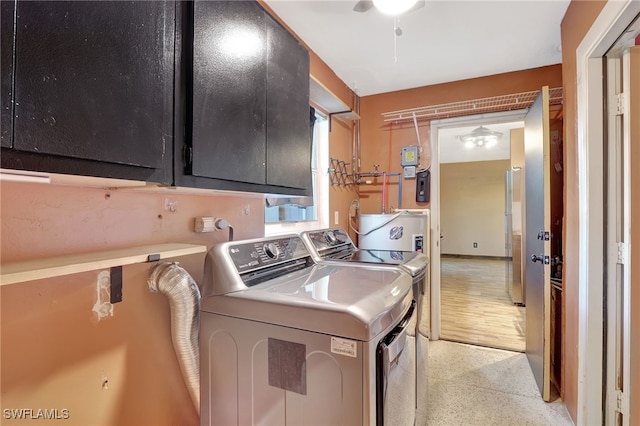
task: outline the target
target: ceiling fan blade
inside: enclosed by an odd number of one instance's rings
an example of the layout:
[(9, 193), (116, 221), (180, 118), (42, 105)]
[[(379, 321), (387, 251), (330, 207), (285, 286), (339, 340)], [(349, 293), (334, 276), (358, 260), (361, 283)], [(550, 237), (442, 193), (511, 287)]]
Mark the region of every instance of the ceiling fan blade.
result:
[(406, 12), (404, 13), (410, 13), (421, 8), (425, 6), (426, 2), (426, 0), (418, 0), (416, 4), (410, 9)]
[(369, 10), (373, 7), (373, 1), (371, 0), (359, 0), (355, 5), (353, 8), (353, 11), (358, 12), (365, 12)]

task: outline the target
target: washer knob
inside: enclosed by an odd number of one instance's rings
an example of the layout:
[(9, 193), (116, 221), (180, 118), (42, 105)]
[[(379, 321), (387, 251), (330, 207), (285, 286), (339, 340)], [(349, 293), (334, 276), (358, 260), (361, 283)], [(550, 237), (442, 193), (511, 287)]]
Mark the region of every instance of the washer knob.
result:
[(337, 239), (334, 231), (327, 231), (325, 234), (325, 238), (329, 244), (335, 244), (337, 241)]
[(273, 259), (277, 259), (280, 253), (280, 249), (276, 243), (269, 243), (263, 246), (264, 253), (265, 252), (269, 258)]

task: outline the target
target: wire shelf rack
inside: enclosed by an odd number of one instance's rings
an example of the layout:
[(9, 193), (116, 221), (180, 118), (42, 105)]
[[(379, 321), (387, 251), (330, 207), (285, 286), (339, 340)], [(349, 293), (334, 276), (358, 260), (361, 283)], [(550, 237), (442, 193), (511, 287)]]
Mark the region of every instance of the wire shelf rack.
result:
[[(432, 120), (485, 113), (494, 112), (499, 112), (527, 108), (531, 106), (541, 90), (470, 100), (428, 106), (382, 113), (385, 122), (399, 122), (417, 119), (426, 120)], [(549, 88), (550, 105), (558, 105), (563, 103), (563, 88)]]

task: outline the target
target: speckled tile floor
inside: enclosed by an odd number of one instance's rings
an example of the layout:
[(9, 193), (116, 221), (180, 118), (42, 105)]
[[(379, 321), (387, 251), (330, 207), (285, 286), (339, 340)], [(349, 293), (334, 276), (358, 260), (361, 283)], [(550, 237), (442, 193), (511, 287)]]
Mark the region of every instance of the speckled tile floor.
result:
[(429, 342), (428, 359), (428, 405), (426, 418), (416, 423), (432, 426), (437, 425), (519, 426), (523, 425), (540, 426), (573, 426), (565, 405), (560, 399), (547, 404), (541, 398), (525, 354), (440, 340)]

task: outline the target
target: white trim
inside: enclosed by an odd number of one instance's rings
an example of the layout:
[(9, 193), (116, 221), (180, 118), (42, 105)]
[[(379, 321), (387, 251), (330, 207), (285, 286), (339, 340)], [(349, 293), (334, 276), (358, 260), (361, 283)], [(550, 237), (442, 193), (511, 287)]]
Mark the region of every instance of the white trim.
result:
[(603, 226), (603, 168), (602, 155), (603, 141), (602, 126), (603, 122), (602, 105), (602, 56), (640, 11), (640, 1), (625, 0), (621, 1), (608, 1), (576, 51), (577, 69), (577, 135), (579, 210), (578, 308), (578, 345), (577, 424), (602, 424), (602, 370), (594, 367), (602, 365), (603, 344), (602, 337), (603, 297), (603, 247), (604, 243)]
[(430, 340), (439, 340), (441, 331), (441, 311), (440, 300), (441, 294), (440, 227), (440, 193), (439, 189), (440, 177), (439, 137), (438, 133), (440, 128), (449, 128), (506, 122), (524, 120), (527, 110), (518, 110), (458, 117), (431, 121), (430, 133), (431, 163), (431, 201), (430, 205), (431, 215), (431, 257), (430, 261), (431, 275), (431, 329)]
[(430, 133), (431, 168), (431, 186), (430, 190), (431, 196), (430, 204), (431, 216), (431, 228), (430, 232), (431, 238), (430, 261), (430, 275), (431, 307), (430, 340), (439, 340), (441, 331), (441, 284), (440, 237), (440, 212), (439, 207), (440, 203), (439, 178), (440, 173), (438, 127), (434, 122), (431, 122)]
[(630, 259), (631, 235), (631, 169), (631, 108), (630, 101), (631, 93), (630, 89), (632, 76), (630, 51), (626, 50), (623, 60), (623, 86), (627, 94), (624, 98), (623, 143), (624, 173), (622, 182), (624, 206), (623, 219), (624, 223), (623, 232), (623, 242), (624, 252), (622, 257), (624, 270), (622, 280), (622, 292), (623, 296), (622, 313), (622, 344), (623, 350), (622, 359), (623, 365), (622, 404), (623, 426), (630, 426), (629, 416), (630, 412), (631, 354), (631, 273), (632, 267)]

